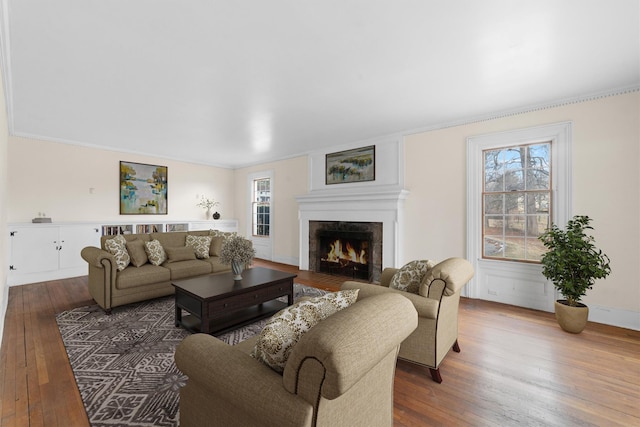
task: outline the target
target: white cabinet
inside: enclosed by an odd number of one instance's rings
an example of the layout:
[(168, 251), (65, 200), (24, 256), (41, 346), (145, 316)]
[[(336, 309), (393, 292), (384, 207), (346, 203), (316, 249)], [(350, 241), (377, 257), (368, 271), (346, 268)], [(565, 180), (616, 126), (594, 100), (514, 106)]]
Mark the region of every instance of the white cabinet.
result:
[(87, 246), (100, 246), (100, 227), (96, 224), (10, 224), (8, 228), (10, 255), (8, 281), (9, 285), (17, 285), (84, 275), (87, 275), (87, 263), (81, 258), (80, 251)]
[(189, 222), (189, 231), (204, 230), (208, 230), (212, 229), (219, 230), (225, 232), (238, 232), (238, 220), (230, 220), (217, 220), (205, 221)]

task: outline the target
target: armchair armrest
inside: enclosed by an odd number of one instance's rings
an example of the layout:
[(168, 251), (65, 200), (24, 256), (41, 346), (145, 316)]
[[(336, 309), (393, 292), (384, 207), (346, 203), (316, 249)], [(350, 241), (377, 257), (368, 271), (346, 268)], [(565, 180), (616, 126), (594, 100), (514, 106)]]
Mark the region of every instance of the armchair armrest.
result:
[(412, 302), (417, 312), (419, 317), (432, 319), (436, 319), (438, 313), (439, 301), (425, 297), (420, 295), (402, 291), (380, 285), (351, 281), (347, 281), (342, 284), (341, 288), (342, 290), (353, 289), (360, 289), (358, 296), (358, 300), (376, 295), (392, 293), (396, 293), (403, 296)]
[(189, 377), (187, 387), (194, 386), (210, 397), (212, 404), (224, 405), (228, 409), (233, 408), (242, 414), (242, 418), (256, 420), (256, 424), (266, 425), (298, 426), (311, 424), (312, 406), (300, 397), (285, 390), (282, 376), (247, 354), (207, 334), (196, 334), (188, 337), (176, 348), (175, 361), (178, 368)]
[(449, 296), (453, 295), (461, 290), (474, 275), (474, 270), (472, 265), (466, 259), (454, 257), (440, 262), (428, 271), (420, 287), (419, 291), (420, 295), (436, 299), (440, 299), (442, 295)]
[(91, 246), (87, 246), (81, 250), (81, 257), (91, 265), (98, 268), (103, 268), (106, 266), (102, 263), (106, 259), (111, 265), (115, 265), (115, 257), (108, 252), (99, 248)]

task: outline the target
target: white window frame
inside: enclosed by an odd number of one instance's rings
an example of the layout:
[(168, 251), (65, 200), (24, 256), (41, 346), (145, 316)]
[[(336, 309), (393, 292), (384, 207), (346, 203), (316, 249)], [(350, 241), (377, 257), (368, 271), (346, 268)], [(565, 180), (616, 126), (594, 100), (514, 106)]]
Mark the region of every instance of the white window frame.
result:
[[(252, 241), (257, 253), (256, 256), (261, 259), (272, 260), (273, 256), (272, 242), (275, 231), (274, 222), (275, 205), (274, 188), (275, 190), (274, 174), (273, 170), (267, 170), (248, 174), (247, 181), (247, 189), (248, 199), (247, 214), (246, 237)], [(253, 204), (253, 195), (254, 181), (262, 178), (268, 178), (270, 181), (270, 201), (269, 224), (269, 236), (253, 236), (253, 214), (252, 210)]]
[[(470, 137), (467, 140), (467, 258), (474, 266), (476, 272), (485, 267), (501, 269), (504, 273), (530, 277), (541, 277), (541, 266), (535, 263), (482, 259), (482, 189), (484, 173), (483, 164), (483, 151), (510, 146), (551, 141), (551, 156), (552, 160), (551, 173), (553, 177), (552, 188), (552, 204), (553, 208), (551, 222), (565, 224), (571, 215), (572, 198), (571, 189), (571, 152), (572, 122), (562, 122), (553, 124)], [(473, 298), (488, 299), (479, 294), (478, 275), (477, 273), (464, 290), (464, 295)], [(556, 295), (546, 303), (545, 309), (552, 308)]]

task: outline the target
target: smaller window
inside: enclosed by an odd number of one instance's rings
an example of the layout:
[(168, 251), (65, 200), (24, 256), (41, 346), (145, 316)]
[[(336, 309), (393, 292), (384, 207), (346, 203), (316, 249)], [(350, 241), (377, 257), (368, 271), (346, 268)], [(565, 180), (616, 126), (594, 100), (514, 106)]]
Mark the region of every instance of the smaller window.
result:
[(270, 178), (260, 178), (253, 181), (252, 214), (252, 235), (258, 237), (268, 237), (270, 234), (270, 201), (271, 197), (270, 182)]

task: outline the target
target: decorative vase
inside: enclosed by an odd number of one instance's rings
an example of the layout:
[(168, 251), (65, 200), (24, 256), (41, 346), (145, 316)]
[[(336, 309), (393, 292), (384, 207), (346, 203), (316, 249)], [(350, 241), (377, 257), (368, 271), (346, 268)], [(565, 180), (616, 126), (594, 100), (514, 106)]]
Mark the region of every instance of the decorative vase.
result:
[(232, 261), (231, 265), (232, 269), (232, 273), (234, 274), (234, 280), (242, 280), (242, 278), (241, 274), (243, 271), (245, 266), (243, 262), (239, 261)]
[(589, 310), (587, 306), (583, 304), (573, 307), (566, 304), (566, 300), (559, 300), (555, 302), (555, 314), (557, 322), (564, 331), (576, 334), (582, 332), (587, 323), (588, 319)]
[(211, 213), (209, 208), (207, 208), (206, 213), (206, 219), (209, 219), (211, 217)]
[(213, 213), (212, 217), (215, 221), (216, 220), (220, 219), (221, 215), (217, 211)]

